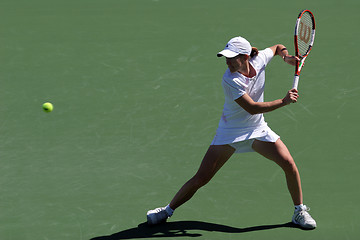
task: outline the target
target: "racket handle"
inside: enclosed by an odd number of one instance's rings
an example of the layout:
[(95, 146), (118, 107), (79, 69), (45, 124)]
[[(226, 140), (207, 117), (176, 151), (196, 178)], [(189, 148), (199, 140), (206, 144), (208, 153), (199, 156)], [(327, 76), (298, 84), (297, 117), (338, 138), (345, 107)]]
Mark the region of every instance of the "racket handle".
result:
[(292, 89), (293, 88), (297, 89), (298, 88), (299, 76), (300, 75), (295, 75), (294, 78), (293, 85)]

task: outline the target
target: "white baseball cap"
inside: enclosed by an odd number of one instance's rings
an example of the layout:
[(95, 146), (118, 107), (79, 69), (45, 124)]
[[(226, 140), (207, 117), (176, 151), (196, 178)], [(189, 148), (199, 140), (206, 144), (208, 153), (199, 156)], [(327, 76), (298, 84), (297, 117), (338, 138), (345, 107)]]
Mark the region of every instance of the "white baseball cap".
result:
[(244, 54), (249, 55), (251, 54), (252, 48), (249, 42), (244, 38), (239, 36), (240, 37), (235, 37), (230, 40), (227, 44), (225, 48), (216, 55), (219, 57), (220, 57), (224, 56), (228, 58), (232, 58), (240, 54)]

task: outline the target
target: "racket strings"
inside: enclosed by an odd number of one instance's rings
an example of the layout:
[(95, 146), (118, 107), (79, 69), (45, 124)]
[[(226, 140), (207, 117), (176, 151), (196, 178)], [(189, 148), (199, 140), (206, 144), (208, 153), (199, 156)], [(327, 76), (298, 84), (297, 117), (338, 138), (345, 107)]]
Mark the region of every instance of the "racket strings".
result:
[(302, 16), (299, 23), (298, 30), (298, 36), (297, 40), (299, 55), (304, 57), (307, 53), (311, 45), (312, 45), (313, 33), (312, 28), (313, 30), (313, 21), (311, 15), (307, 12), (305, 12)]

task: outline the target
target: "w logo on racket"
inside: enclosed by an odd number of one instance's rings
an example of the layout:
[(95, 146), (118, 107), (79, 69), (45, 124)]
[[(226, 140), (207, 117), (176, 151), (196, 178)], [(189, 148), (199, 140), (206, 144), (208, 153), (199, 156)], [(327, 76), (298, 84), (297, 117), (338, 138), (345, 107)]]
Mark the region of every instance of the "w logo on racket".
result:
[(299, 36), (300, 40), (301, 40), (306, 43), (308, 43), (310, 39), (311, 33), (311, 27), (307, 25), (302, 22), (300, 22), (300, 26), (298, 27), (300, 27)]

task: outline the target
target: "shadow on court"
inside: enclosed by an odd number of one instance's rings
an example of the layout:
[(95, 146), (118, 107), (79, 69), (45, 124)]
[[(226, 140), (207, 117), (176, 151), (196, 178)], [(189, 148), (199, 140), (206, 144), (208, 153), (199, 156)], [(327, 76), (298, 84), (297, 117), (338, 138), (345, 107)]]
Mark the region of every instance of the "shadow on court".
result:
[(179, 237), (199, 237), (203, 235), (199, 233), (189, 233), (188, 230), (196, 230), (212, 232), (233, 233), (243, 233), (257, 231), (267, 230), (279, 228), (300, 228), (291, 222), (281, 224), (269, 225), (265, 225), (243, 228), (239, 228), (223, 225), (211, 223), (196, 221), (180, 221), (176, 222), (170, 222), (155, 226), (150, 226), (146, 223), (142, 223), (138, 225), (138, 227), (126, 230), (107, 236), (101, 236), (90, 239), (91, 240), (113, 240), (126, 239), (149, 238)]

